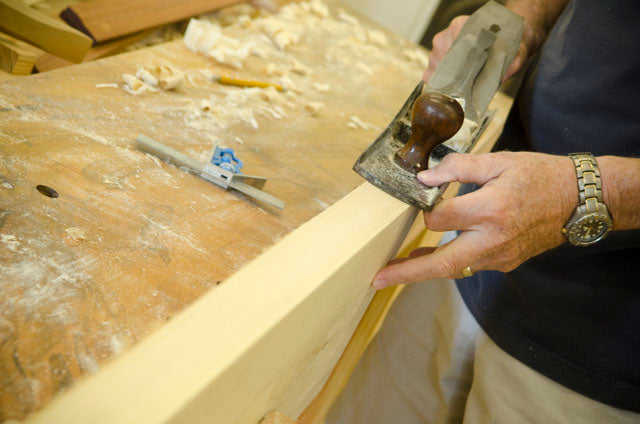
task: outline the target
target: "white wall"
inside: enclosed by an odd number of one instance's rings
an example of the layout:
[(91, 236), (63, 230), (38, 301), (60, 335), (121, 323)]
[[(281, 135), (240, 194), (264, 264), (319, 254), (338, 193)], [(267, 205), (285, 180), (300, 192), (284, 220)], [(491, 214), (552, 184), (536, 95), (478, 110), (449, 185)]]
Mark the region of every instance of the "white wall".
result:
[(395, 33), (401, 34), (415, 42), (419, 42), (439, 3), (439, 0), (342, 0), (343, 3), (353, 9), (367, 16), (373, 20), (385, 26)]

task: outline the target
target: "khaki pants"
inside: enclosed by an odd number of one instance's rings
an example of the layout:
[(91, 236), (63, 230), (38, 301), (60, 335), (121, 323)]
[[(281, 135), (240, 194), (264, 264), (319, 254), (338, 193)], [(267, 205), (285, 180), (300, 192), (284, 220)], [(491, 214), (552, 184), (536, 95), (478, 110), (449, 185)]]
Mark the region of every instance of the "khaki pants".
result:
[(494, 344), (481, 330), (462, 301), (453, 281), (447, 280), (434, 280), (407, 287), (398, 298), (380, 332), (359, 362), (349, 383), (327, 416), (326, 424), (391, 423), (396, 424), (429, 423), (544, 423), (640, 423), (640, 415), (605, 405), (571, 391), (538, 373), (510, 356)]

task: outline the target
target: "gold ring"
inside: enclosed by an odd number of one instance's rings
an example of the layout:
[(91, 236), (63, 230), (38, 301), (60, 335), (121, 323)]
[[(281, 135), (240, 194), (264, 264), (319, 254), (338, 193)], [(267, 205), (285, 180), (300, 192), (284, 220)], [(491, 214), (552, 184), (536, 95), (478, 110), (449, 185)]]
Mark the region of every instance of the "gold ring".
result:
[(474, 274), (471, 269), (470, 266), (468, 266), (462, 270), (462, 273), (465, 278), (467, 277), (471, 277)]

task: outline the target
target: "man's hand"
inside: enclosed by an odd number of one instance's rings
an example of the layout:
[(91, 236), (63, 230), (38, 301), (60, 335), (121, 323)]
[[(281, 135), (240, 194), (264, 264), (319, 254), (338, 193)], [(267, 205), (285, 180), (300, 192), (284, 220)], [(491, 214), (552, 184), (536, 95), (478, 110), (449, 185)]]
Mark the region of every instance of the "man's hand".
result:
[(436, 231), (462, 230), (461, 234), (454, 240), (436, 249), (426, 248), (416, 249), (409, 258), (392, 262), (377, 274), (372, 285), (376, 288), (437, 278), (461, 278), (463, 269), (469, 266), (473, 272), (484, 270), (498, 270), (504, 272), (512, 270), (528, 259), (565, 242), (561, 229), (578, 205), (578, 192), (573, 162), (567, 157), (525, 152), (500, 152), (479, 155), (449, 154), (436, 168), (418, 173), (418, 180), (430, 186), (438, 186), (446, 182), (474, 183), (482, 187), (475, 192), (443, 201), (436, 205), (431, 212), (424, 212), (425, 223), (428, 229)]
[[(429, 56), (429, 64), (423, 75), (423, 80), (426, 84), (434, 72), (436, 68), (450, 48), (470, 16), (462, 15), (453, 19), (448, 27), (434, 36), (433, 41), (433, 48)], [(518, 53), (508, 68), (503, 79), (507, 80), (521, 69), (529, 54), (529, 50), (523, 39), (520, 45)]]

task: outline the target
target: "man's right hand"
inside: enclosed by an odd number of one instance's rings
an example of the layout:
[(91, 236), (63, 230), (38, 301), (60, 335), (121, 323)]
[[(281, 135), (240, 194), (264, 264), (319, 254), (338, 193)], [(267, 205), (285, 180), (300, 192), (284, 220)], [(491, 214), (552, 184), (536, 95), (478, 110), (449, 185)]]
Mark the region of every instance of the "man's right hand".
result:
[[(434, 71), (454, 42), (469, 17), (464, 14), (453, 19), (448, 27), (434, 36), (433, 41), (433, 48), (429, 56), (429, 64), (423, 75), (423, 81), (427, 84)], [(503, 81), (507, 80), (521, 69), (527, 58), (529, 53), (527, 46), (523, 40), (520, 45), (518, 53), (510, 65), (505, 74)]]

